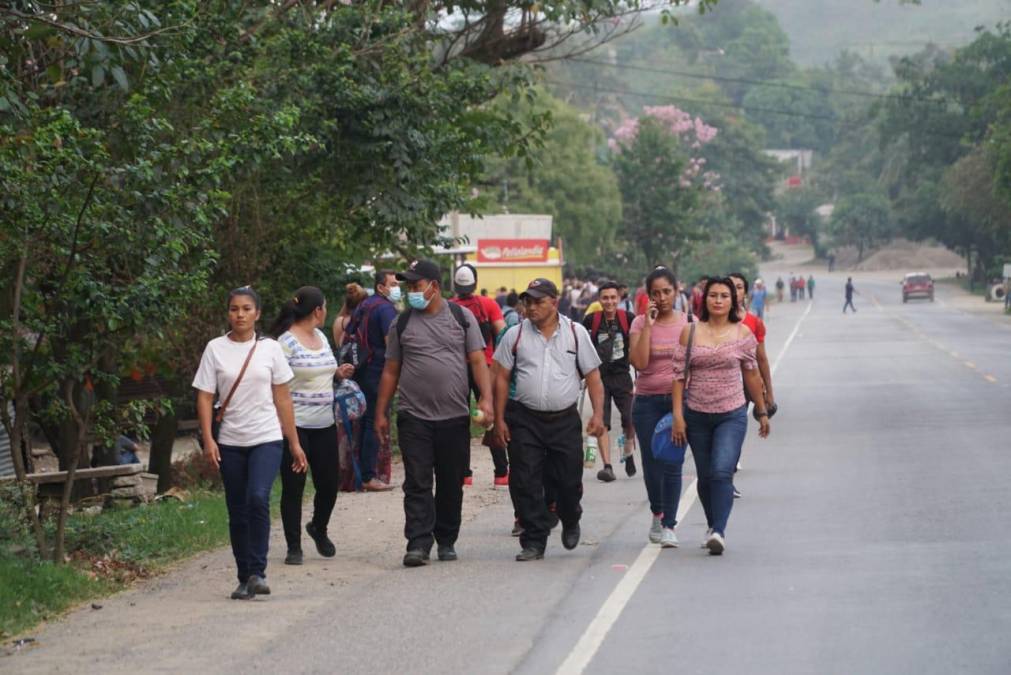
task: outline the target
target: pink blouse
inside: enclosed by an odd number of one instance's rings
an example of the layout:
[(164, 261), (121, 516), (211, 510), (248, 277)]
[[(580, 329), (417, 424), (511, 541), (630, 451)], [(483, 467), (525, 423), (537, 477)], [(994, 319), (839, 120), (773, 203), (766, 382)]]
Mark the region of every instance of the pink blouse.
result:
[[(694, 344), (692, 350), (690, 380), (685, 396), (688, 407), (697, 412), (712, 413), (725, 413), (736, 409), (746, 404), (741, 368), (752, 370), (757, 368), (756, 351), (758, 342), (752, 333), (745, 337), (715, 346), (705, 346)], [(673, 358), (674, 379), (683, 381), (685, 377), (685, 367), (686, 347), (679, 343), (675, 347)]]

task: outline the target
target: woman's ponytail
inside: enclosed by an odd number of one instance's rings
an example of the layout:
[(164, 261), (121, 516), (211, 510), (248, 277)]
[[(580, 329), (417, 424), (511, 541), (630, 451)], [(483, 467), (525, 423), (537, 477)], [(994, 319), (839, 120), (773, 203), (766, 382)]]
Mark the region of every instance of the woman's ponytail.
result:
[(279, 314), (272, 327), (270, 333), (275, 339), (290, 329), (293, 324), (310, 316), (316, 309), (325, 305), (325, 298), (321, 290), (315, 287), (306, 286), (298, 289), (292, 298), (283, 304)]

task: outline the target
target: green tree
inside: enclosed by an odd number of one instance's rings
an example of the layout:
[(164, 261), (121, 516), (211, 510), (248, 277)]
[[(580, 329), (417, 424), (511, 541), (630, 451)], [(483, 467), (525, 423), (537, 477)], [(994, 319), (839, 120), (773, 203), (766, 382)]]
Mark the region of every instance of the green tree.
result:
[(514, 111), (529, 118), (533, 127), (539, 127), (543, 115), (550, 115), (550, 126), (541, 145), (527, 158), (514, 157), (492, 163), (487, 181), (497, 203), (493, 208), (516, 213), (545, 213), (554, 216), (554, 233), (563, 239), (567, 261), (574, 265), (594, 264), (612, 248), (621, 217), (621, 196), (614, 171), (599, 158), (606, 143), (602, 131), (588, 123), (577, 110), (540, 90), (534, 102)]
[(816, 255), (820, 256), (824, 255), (824, 245), (822, 241), (821, 218), (816, 212), (817, 207), (823, 203), (822, 197), (818, 191), (809, 187), (788, 188), (778, 196), (775, 214), (780, 225), (788, 228), (791, 234), (809, 237), (815, 250)]
[(695, 242), (705, 239), (707, 233), (691, 216), (699, 203), (702, 192), (697, 185), (681, 180), (691, 159), (685, 146), (654, 118), (641, 118), (635, 139), (615, 155), (614, 164), (623, 200), (622, 227), (621, 233), (628, 248), (640, 268), (660, 262), (676, 264)]
[(862, 261), (867, 250), (878, 244), (891, 238), (894, 234), (888, 198), (882, 193), (858, 193), (845, 196), (836, 202), (830, 223), (830, 230), (837, 244), (855, 246), (858, 250), (858, 261)]

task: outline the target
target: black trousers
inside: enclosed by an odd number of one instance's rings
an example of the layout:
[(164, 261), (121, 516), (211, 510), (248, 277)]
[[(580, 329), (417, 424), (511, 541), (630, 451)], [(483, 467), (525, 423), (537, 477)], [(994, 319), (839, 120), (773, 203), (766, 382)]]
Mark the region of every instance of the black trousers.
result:
[[(335, 505), (340, 480), (337, 431), (336, 425), (320, 429), (297, 428), (300, 443), (306, 455), (315, 488), (313, 516), (311, 520), (317, 531), (326, 532), (331, 515)], [(307, 473), (295, 473), (292, 469), (293, 458), (286, 438), (283, 445), (281, 468), (282, 488), (280, 506), (283, 527), (288, 550), (301, 550), (301, 528), (303, 496)]]
[(603, 417), (605, 426), (609, 432), (612, 428), (611, 421), (612, 399), (619, 412), (621, 426), (623, 430), (632, 428), (632, 406), (634, 386), (628, 369), (618, 372), (607, 372), (601, 371), (604, 392)]
[[(508, 475), (509, 471), (506, 449), (502, 448), (489, 446), (494, 466), (494, 473), (495, 477), (502, 477)], [(472, 476), (471, 463), (471, 449), (468, 443), (464, 477), (468, 477)], [(480, 391), (472, 375), (470, 378), (470, 386), (475, 402), (480, 401)]]
[(511, 399), (507, 404), (506, 421), (510, 431), (509, 460), (511, 465), (510, 494), (524, 532), (520, 538), (520, 546), (544, 549), (550, 532), (550, 520), (545, 495), (545, 479), (548, 475), (554, 491), (557, 514), (564, 526), (579, 523), (582, 511), (581, 506), (583, 461), (581, 420), (575, 406), (563, 411), (548, 413), (532, 410)]
[(397, 415), (399, 441), (405, 472), (404, 490), (405, 532), (408, 550), (430, 550), (434, 541), (441, 545), (452, 545), (457, 540), (460, 528), (463, 493), (462, 483), (470, 441), (469, 416), (436, 421), (425, 420), (401, 411)]

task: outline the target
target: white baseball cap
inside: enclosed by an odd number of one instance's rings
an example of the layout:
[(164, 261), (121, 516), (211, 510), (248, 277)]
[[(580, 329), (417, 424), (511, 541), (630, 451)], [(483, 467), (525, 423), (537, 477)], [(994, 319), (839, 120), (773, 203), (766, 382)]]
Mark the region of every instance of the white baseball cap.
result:
[(476, 269), (470, 264), (466, 263), (459, 266), (454, 275), (454, 290), (460, 294), (468, 294), (473, 292), (477, 285), (477, 274)]

